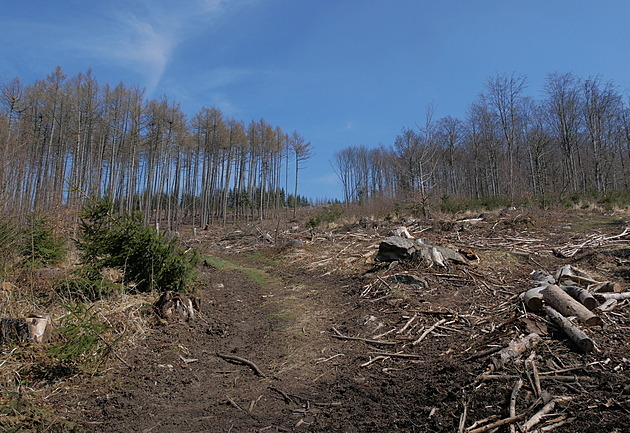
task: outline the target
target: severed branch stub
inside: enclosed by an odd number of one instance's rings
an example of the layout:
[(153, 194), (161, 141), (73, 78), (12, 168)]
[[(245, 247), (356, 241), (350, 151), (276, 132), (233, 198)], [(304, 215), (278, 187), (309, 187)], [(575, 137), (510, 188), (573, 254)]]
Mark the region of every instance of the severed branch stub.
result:
[(260, 370), (258, 366), (251, 361), (237, 356), (231, 355), (222, 354), (217, 352), (216, 356), (229, 362), (237, 363), (245, 365), (249, 367), (253, 370), (255, 374), (261, 377), (266, 377), (266, 375)]

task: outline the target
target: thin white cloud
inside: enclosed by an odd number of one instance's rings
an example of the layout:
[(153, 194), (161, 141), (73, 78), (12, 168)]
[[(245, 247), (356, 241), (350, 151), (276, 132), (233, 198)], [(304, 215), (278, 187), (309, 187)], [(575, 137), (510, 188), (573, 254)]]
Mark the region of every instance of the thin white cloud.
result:
[(105, 39), (97, 50), (101, 54), (125, 64), (145, 76), (147, 81), (145, 85), (150, 93), (159, 83), (163, 75), (176, 43), (175, 39), (171, 32), (162, 29), (158, 31), (153, 23), (141, 20), (136, 15), (127, 15), (118, 18), (118, 28), (124, 30)]
[(210, 70), (204, 71), (198, 79), (200, 78), (203, 83), (205, 83), (204, 87), (207, 89), (219, 88), (233, 83), (246, 76), (251, 74), (251, 72), (245, 69), (239, 68), (221, 67)]
[(331, 185), (335, 185), (340, 183), (339, 178), (337, 174), (333, 172), (332, 172), (322, 176), (311, 179), (311, 183), (318, 184)]
[[(94, 32), (90, 43), (83, 43), (84, 50), (122, 64), (143, 76), (146, 82), (144, 84), (150, 95), (161, 81), (175, 51), (180, 43), (207, 28), (209, 23), (221, 18), (228, 7), (232, 9), (247, 4), (248, 0), (231, 1), (221, 0), (199, 0), (188, 2), (183, 2), (176, 0), (139, 0), (139, 1), (117, 4), (114, 10), (105, 13), (107, 23), (100, 33)], [(211, 71), (214, 76), (214, 81), (218, 83), (229, 81), (240, 72), (226, 69)]]

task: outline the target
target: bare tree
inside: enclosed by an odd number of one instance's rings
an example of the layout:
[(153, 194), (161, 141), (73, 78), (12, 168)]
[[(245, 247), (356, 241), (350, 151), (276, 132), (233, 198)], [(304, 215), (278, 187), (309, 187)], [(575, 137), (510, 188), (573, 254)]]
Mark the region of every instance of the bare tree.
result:
[(294, 206), (294, 217), (298, 216), (297, 215), (298, 181), (299, 175), (299, 169), (302, 168), (305, 162), (312, 157), (312, 150), (311, 143), (306, 141), (296, 130), (291, 135), (290, 140), (290, 144), (292, 148), (294, 156), (295, 170)]
[(517, 77), (513, 74), (509, 75), (505, 74), (497, 74), (496, 76), (488, 80), (486, 85), (488, 93), (487, 99), (492, 110), (497, 117), (507, 149), (508, 167), (508, 188), (511, 199), (514, 200), (515, 185), (514, 172), (514, 168), (515, 154), (518, 150), (520, 133), (522, 122), (522, 93), (526, 87), (526, 77), (522, 76)]
[(547, 94), (546, 109), (549, 114), (550, 124), (564, 154), (564, 163), (565, 167), (564, 176), (565, 183), (570, 186), (570, 191), (575, 192), (579, 190), (578, 175), (579, 143), (581, 123), (581, 113), (580, 80), (570, 73), (558, 74), (549, 74), (544, 88)]

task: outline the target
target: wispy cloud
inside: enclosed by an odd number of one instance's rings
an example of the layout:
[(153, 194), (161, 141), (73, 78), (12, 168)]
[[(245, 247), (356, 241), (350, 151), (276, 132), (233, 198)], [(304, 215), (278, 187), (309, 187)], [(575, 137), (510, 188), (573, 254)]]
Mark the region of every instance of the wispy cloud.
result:
[(332, 185), (340, 184), (340, 182), (339, 178), (337, 174), (333, 172), (332, 172), (322, 176), (316, 177), (311, 180), (311, 183), (315, 184)]
[[(108, 10), (102, 12), (106, 21), (104, 27), (93, 32), (89, 43), (83, 43), (84, 49), (94, 55), (122, 64), (144, 77), (145, 82), (149, 95), (159, 85), (178, 46), (181, 42), (196, 35), (212, 22), (221, 18), (228, 8), (234, 8), (248, 3), (246, 0), (235, 1), (219, 0), (198, 0), (187, 2), (172, 0), (141, 0), (115, 4)], [(239, 71), (217, 70), (215, 74), (215, 81), (220, 82), (228, 79)]]

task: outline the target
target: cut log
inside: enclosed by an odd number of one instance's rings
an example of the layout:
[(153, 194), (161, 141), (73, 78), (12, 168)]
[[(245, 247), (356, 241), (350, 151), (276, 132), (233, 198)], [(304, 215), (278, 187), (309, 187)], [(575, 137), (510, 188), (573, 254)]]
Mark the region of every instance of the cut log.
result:
[(604, 283), (600, 283), (589, 287), (589, 289), (592, 293), (599, 292), (611, 292), (618, 293), (622, 291), (620, 283), (606, 282)]
[(553, 308), (545, 305), (544, 310), (552, 322), (556, 324), (576, 345), (580, 350), (586, 353), (591, 352), (594, 348), (594, 343), (592, 339), (587, 336), (584, 332)]
[(564, 291), (577, 300), (583, 305), (590, 310), (593, 310), (599, 304), (595, 298), (591, 293), (584, 289), (577, 286), (571, 285), (563, 285), (559, 287), (561, 287)]
[(543, 299), (547, 304), (566, 316), (575, 316), (582, 322), (589, 326), (599, 326), (603, 325), (603, 320), (580, 303), (574, 299), (557, 285), (548, 285), (546, 289), (543, 292)]
[(540, 311), (543, 306), (543, 291), (547, 288), (547, 284), (545, 285), (533, 288), (525, 292), (523, 296), (523, 301), (528, 308), (533, 311)]
[(517, 358), (522, 354), (536, 346), (540, 340), (540, 336), (536, 333), (531, 333), (520, 340), (516, 341), (511, 341), (508, 347), (502, 349), (497, 355), (498, 356), (492, 358), (492, 362), (494, 365), (495, 369), (501, 369), (509, 360)]

